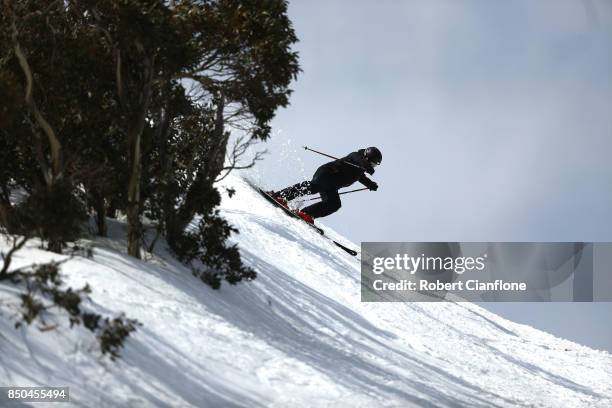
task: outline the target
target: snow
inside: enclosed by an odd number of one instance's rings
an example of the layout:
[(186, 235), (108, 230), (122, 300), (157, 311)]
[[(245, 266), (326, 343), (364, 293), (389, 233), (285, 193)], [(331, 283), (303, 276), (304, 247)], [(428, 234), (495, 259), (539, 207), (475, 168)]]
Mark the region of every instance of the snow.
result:
[[(284, 407), (293, 406), (338, 407), (461, 406), (612, 407), (612, 356), (506, 320), (470, 303), (360, 303), (359, 258), (350, 256), (298, 220), (292, 220), (259, 196), (240, 176), (230, 174), (221, 187), (233, 187), (237, 194), (223, 199), (222, 214), (241, 231), (232, 240), (239, 244), (245, 262), (259, 272), (255, 281), (213, 290), (199, 281), (158, 242), (156, 251), (140, 261), (125, 255), (125, 223), (110, 223), (110, 238), (91, 238), (95, 258), (74, 257), (61, 266), (65, 282), (74, 288), (89, 283), (93, 289), (86, 308), (111, 317), (123, 312), (144, 324), (129, 339), (118, 363), (101, 356), (91, 333), (81, 327), (69, 330), (67, 320), (53, 311), (46, 320), (60, 324), (65, 329), (41, 332), (36, 325), (14, 329), (17, 300), (13, 287), (0, 284), (0, 386), (69, 386), (71, 405), (36, 403), (31, 406), (134, 407)], [(13, 267), (66, 258), (38, 249), (34, 242), (16, 254)], [(359, 248), (323, 225), (328, 235), (350, 247)]]

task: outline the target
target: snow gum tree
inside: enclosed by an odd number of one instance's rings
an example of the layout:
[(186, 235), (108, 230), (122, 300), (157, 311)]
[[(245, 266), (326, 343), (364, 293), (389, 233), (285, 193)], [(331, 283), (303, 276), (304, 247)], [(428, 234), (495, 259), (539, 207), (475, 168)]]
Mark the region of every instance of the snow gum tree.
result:
[[(0, 18), (0, 148), (0, 224), (25, 224), (14, 220), (30, 196), (38, 198), (26, 208), (41, 207), (40, 214), (50, 213), (71, 231), (44, 235), (51, 217), (42, 216), (30, 221), (29, 227), (60, 251), (62, 243), (76, 238), (84, 210), (94, 214), (98, 234), (106, 234), (106, 216), (125, 215), (127, 222), (127, 252), (139, 258), (143, 247), (143, 215), (153, 222), (157, 237), (146, 244), (150, 251), (160, 235), (187, 262), (198, 258), (205, 268), (197, 273), (208, 283), (254, 277), (254, 273), (243, 266), (236, 248), (223, 244), (234, 229), (218, 216), (219, 193), (213, 184), (234, 168), (253, 166), (254, 161), (244, 162), (241, 158), (252, 143), (269, 138), (271, 121), (277, 109), (288, 104), (291, 91), (289, 85), (299, 72), (298, 55), (290, 48), (297, 40), (288, 16), (286, 0), (255, 1), (205, 0), (78, 0), (26, 0), (19, 2), (3, 0)], [(23, 204), (11, 203), (10, 194), (16, 191), (27, 192)], [(201, 220), (197, 231), (186, 232), (186, 227), (196, 216)]]

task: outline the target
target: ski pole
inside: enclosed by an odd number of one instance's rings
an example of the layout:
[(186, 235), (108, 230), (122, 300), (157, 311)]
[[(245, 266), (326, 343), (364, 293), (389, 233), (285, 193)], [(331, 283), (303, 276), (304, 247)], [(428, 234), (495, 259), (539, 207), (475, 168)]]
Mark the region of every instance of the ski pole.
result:
[[(304, 149), (308, 151), (314, 152), (321, 155), (337, 160), (339, 160), (339, 158), (332, 156), (327, 154), (310, 148), (306, 146), (303, 146)], [(356, 164), (343, 160), (343, 162), (358, 168), (363, 169), (362, 167)]]
[(362, 188), (346, 191), (339, 193), (339, 195), (347, 194), (356, 192), (361, 191), (369, 190), (369, 188), (365, 187), (363, 188)]
[[(363, 188), (357, 189), (341, 192), (338, 194), (340, 195), (352, 193), (360, 191), (369, 190), (369, 188), (365, 187), (367, 188)], [(304, 201), (311, 201), (319, 199), (320, 198), (314, 197), (316, 198), (311, 198), (303, 200)]]

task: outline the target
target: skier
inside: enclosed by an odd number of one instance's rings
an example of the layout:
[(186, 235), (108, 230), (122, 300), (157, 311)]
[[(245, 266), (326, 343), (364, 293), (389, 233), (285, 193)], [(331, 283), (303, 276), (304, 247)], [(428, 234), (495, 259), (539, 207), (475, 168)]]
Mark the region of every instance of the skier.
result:
[[(343, 187), (347, 187), (357, 181), (361, 183), (372, 191), (376, 191), (378, 187), (377, 183), (369, 179), (364, 173), (374, 174), (374, 168), (382, 162), (382, 155), (379, 149), (375, 147), (369, 147), (349, 154), (345, 157), (322, 165), (316, 171), (311, 181), (305, 181), (275, 192), (271, 192), (272, 196), (284, 206), (287, 202), (304, 195), (320, 193), (321, 201), (302, 209), (301, 212), (313, 218), (319, 218), (327, 216), (337, 211), (342, 206), (338, 190)], [(311, 223), (313, 220), (305, 220)]]

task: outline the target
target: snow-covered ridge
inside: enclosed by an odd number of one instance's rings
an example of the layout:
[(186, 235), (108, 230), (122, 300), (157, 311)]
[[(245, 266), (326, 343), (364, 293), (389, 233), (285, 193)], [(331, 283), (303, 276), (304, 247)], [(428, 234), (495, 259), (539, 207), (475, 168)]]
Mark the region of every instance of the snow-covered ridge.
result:
[[(82, 328), (41, 333), (35, 326), (14, 330), (13, 323), (15, 296), (11, 288), (0, 284), (0, 385), (41, 385), (70, 386), (72, 405), (87, 407), (120, 407), (335, 406), (358, 407), (389, 406), (481, 406), (612, 407), (612, 356), (503, 319), (469, 303), (360, 303), (358, 258), (351, 257), (298, 220), (292, 220), (259, 196), (244, 180), (232, 174), (223, 184), (236, 190), (234, 198), (223, 197), (222, 212), (241, 232), (232, 239), (239, 244), (245, 262), (259, 272), (256, 281), (214, 291), (203, 284), (159, 245), (156, 254), (143, 262), (124, 255), (125, 224), (111, 223), (111, 239), (95, 239), (95, 259), (75, 258), (62, 266), (66, 282), (78, 288), (88, 282), (93, 290), (88, 307), (102, 314), (114, 315), (122, 311), (144, 324), (128, 341), (118, 364), (100, 357), (91, 334)], [(14, 266), (63, 258), (31, 246), (17, 253)], [(326, 227), (328, 236), (358, 248)]]

